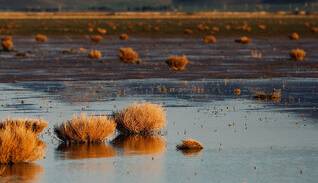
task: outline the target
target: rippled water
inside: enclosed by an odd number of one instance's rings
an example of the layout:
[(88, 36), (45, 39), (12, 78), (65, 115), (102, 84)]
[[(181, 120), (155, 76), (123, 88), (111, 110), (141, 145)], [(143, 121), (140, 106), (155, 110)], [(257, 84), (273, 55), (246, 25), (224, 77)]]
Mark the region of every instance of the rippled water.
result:
[[(142, 80), (96, 81), (30, 82), (9, 83), (0, 85), (1, 95), (0, 99), (1, 107), (0, 113), (3, 118), (8, 116), (15, 117), (22, 116), (41, 117), (49, 121), (49, 130), (42, 137), (48, 145), (46, 159), (38, 161), (33, 164), (15, 165), (6, 169), (1, 180), (21, 180), (33, 182), (138, 182), (272, 182), (316, 182), (318, 176), (317, 107), (318, 99), (317, 95), (318, 87), (317, 80), (301, 78), (279, 78), (275, 79), (240, 79), (226, 80), (222, 79), (193, 81), (160, 79)], [(82, 145), (68, 147), (60, 144), (51, 134), (53, 126), (70, 118), (73, 114), (83, 111), (96, 114), (109, 114), (114, 110), (121, 108), (135, 101), (148, 101), (163, 104), (167, 111), (168, 125), (162, 136), (149, 137), (133, 136), (129, 137), (115, 136), (107, 144), (86, 146)], [(195, 138), (202, 142), (205, 148), (202, 152), (184, 153), (176, 150), (175, 146), (186, 137)], [(253, 95), (255, 90), (270, 91), (274, 88), (281, 88), (283, 98), (279, 101), (265, 101), (253, 99)], [(234, 95), (232, 89), (240, 87), (243, 93), (239, 96)]]

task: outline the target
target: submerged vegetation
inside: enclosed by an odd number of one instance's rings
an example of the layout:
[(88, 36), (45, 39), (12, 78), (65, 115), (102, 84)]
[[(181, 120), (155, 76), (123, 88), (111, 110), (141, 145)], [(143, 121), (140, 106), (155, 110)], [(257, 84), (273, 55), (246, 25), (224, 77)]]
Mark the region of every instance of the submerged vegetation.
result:
[(121, 133), (126, 134), (148, 134), (159, 131), (160, 130), (165, 127), (166, 123), (166, 115), (164, 110), (161, 106), (157, 104), (147, 103), (135, 103), (119, 111), (114, 113), (116, 123), (118, 128)]
[(73, 144), (88, 143), (100, 143), (104, 142), (107, 138), (111, 136), (115, 133), (116, 125), (113, 119), (106, 116), (89, 116), (84, 113), (79, 114), (81, 115), (74, 115), (72, 119), (54, 127), (54, 131), (58, 138), (65, 143)]

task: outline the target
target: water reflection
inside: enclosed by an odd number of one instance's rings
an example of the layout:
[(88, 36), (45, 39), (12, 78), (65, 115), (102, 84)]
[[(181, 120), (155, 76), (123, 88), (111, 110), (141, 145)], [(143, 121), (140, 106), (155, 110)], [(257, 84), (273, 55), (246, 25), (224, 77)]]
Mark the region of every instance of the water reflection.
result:
[(26, 183), (31, 182), (40, 182), (39, 179), (39, 175), (43, 173), (44, 170), (42, 166), (32, 163), (20, 163), (22, 164), (6, 165), (0, 165), (0, 182), (22, 182)]
[(83, 144), (74, 144), (70, 145), (64, 144), (60, 144), (56, 150), (56, 155), (58, 159), (63, 159), (61, 160), (68, 159), (78, 159), (95, 158), (99, 158), (112, 157), (116, 156), (116, 152), (112, 146), (105, 144), (89, 144), (91, 145)]
[(132, 135), (128, 136), (122, 135), (117, 136), (112, 142), (113, 145), (118, 148), (122, 148), (123, 155), (131, 155), (152, 154), (161, 154), (165, 152), (166, 146), (166, 142), (164, 138), (160, 136), (150, 136)]

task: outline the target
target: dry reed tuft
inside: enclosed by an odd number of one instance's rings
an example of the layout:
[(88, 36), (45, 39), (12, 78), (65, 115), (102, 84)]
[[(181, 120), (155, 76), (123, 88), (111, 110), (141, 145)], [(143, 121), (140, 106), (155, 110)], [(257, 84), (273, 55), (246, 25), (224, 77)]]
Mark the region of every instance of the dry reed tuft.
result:
[(119, 36), (120, 40), (128, 40), (129, 38), (128, 34), (122, 34)]
[(165, 139), (160, 136), (149, 135), (143, 136), (145, 135), (127, 135), (129, 136), (122, 135), (117, 136), (112, 142), (112, 144), (116, 147), (123, 148), (124, 153), (125, 155), (144, 154), (159, 154), (165, 151), (166, 145)]
[(190, 150), (199, 149), (197, 150), (203, 149), (203, 145), (199, 142), (193, 139), (185, 139), (187, 140), (182, 140), (182, 143), (178, 145), (177, 144), (177, 149), (180, 150)]
[(145, 134), (149, 134), (158, 131), (164, 127), (165, 127), (166, 121), (166, 115), (164, 110), (160, 105), (156, 104), (149, 103), (145, 102), (147, 103), (135, 103), (125, 108), (118, 112), (114, 113), (116, 123), (117, 123), (118, 130), (125, 134), (139, 134), (137, 133)]
[(11, 36), (6, 36), (1, 39), (1, 44), (4, 51), (12, 51), (14, 47), (13, 40)]
[(100, 34), (104, 35), (107, 34), (107, 30), (102, 28), (97, 28), (97, 32)]
[(292, 40), (299, 40), (300, 38), (300, 36), (297, 32), (293, 32), (293, 33), (289, 35), (289, 38)]
[(35, 40), (38, 42), (43, 43), (48, 41), (48, 37), (46, 35), (42, 34), (38, 34), (35, 36)]
[(182, 71), (186, 69), (186, 67), (189, 63), (189, 61), (185, 55), (181, 56), (173, 56), (169, 57), (166, 61), (166, 63), (169, 67), (171, 69), (175, 71)]
[(58, 138), (65, 143), (71, 143), (75, 144), (86, 143), (101, 143), (105, 141), (109, 137), (114, 134), (116, 127), (114, 120), (109, 118), (106, 116), (88, 116), (83, 113), (78, 116), (74, 115), (72, 119), (54, 127), (54, 131)]
[(216, 43), (216, 37), (212, 35), (208, 35), (203, 38), (203, 42), (207, 44), (212, 44)]
[(311, 30), (312, 33), (318, 33), (318, 27), (312, 27)]
[(235, 42), (243, 44), (248, 44), (252, 41), (251, 38), (250, 38), (246, 36), (242, 36), (244, 37), (240, 37), (240, 38), (235, 40)]
[(11, 164), (25, 162), (29, 162), (44, 158), (46, 144), (45, 145), (42, 141), (38, 139), (37, 134), (23, 126), (15, 126), (11, 128), (5, 128), (0, 130), (0, 164)]
[(184, 34), (190, 35), (194, 33), (193, 32), (192, 30), (187, 28), (188, 29), (184, 29)]
[(292, 59), (298, 61), (304, 61), (304, 60), (306, 56), (306, 52), (302, 49), (297, 49), (299, 48), (291, 50), (289, 54)]
[(131, 48), (127, 47), (125, 48), (120, 48), (119, 51), (119, 58), (120, 58), (122, 62), (127, 63), (133, 64), (137, 64), (141, 63), (139, 56), (139, 54)]
[(3, 130), (9, 128), (13, 129), (19, 127), (23, 127), (28, 130), (29, 130), (36, 134), (40, 134), (48, 125), (49, 124), (45, 121), (41, 119), (27, 119), (20, 118), (22, 119), (7, 119), (1, 122), (0, 125), (0, 130)]
[(271, 93), (267, 93), (263, 91), (256, 91), (254, 97), (254, 98), (262, 100), (271, 100), (275, 102), (279, 102), (280, 101), (282, 96), (281, 91), (281, 89), (272, 89), (274, 90)]
[(267, 26), (263, 24), (259, 24), (257, 25), (260, 30), (266, 30), (267, 28)]
[(92, 42), (96, 43), (100, 43), (103, 39), (104, 38), (100, 35), (91, 35), (90, 38)]
[(241, 94), (241, 89), (239, 88), (235, 88), (233, 91), (234, 94), (238, 96), (239, 95)]
[(100, 51), (96, 50), (92, 50), (88, 53), (88, 57), (92, 59), (100, 59), (102, 57), (102, 53)]

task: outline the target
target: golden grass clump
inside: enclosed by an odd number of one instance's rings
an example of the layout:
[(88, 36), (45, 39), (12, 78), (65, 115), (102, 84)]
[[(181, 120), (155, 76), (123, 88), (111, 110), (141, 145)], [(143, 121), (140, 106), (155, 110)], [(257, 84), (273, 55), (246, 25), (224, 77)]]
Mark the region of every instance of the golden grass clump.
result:
[(240, 38), (235, 40), (235, 42), (243, 44), (248, 44), (252, 41), (251, 38), (250, 38), (246, 36), (242, 36), (244, 37), (240, 37)]
[(48, 41), (48, 37), (46, 35), (42, 34), (38, 34), (35, 36), (35, 40), (38, 42), (43, 43)]
[(175, 71), (182, 71), (186, 69), (186, 67), (189, 63), (189, 61), (185, 55), (181, 56), (173, 56), (169, 57), (166, 61), (166, 63), (169, 67), (171, 69)]
[(263, 24), (258, 24), (257, 27), (261, 30), (266, 30), (267, 28), (267, 26)]
[(12, 51), (14, 47), (14, 45), (13, 40), (11, 36), (6, 36), (1, 39), (1, 44), (4, 51)]
[(88, 53), (88, 57), (92, 59), (100, 59), (102, 57), (102, 53), (100, 51), (96, 50), (92, 50)]
[(207, 44), (212, 44), (216, 43), (216, 37), (212, 35), (208, 35), (203, 38), (203, 42)]
[(187, 140), (182, 140), (182, 143), (178, 145), (177, 144), (177, 149), (180, 150), (193, 150), (197, 149), (199, 150), (203, 149), (203, 145), (199, 142), (193, 139), (185, 139)]
[(73, 144), (90, 143), (101, 143), (105, 141), (109, 137), (114, 134), (116, 128), (116, 124), (113, 119), (106, 116), (88, 116), (83, 113), (78, 116), (75, 115), (72, 119), (54, 127), (54, 131), (58, 138), (65, 143)]
[(99, 28), (97, 28), (97, 32), (100, 34), (104, 35), (107, 34), (107, 29)]
[(271, 100), (275, 102), (279, 102), (281, 100), (282, 94), (281, 89), (272, 89), (274, 90), (270, 93), (267, 93), (263, 91), (256, 91), (254, 97), (255, 98), (261, 100)]
[(194, 33), (193, 32), (192, 30), (187, 28), (188, 29), (184, 29), (184, 34), (190, 35)]
[(318, 27), (312, 27), (311, 30), (311, 32), (316, 33), (318, 33)]
[(238, 96), (241, 94), (241, 89), (239, 88), (234, 88), (233, 93)]
[(24, 118), (18, 119), (10, 119), (10, 118), (5, 120), (0, 123), (0, 130), (4, 130), (8, 128), (14, 129), (18, 127), (23, 127), (26, 129), (31, 131), (36, 134), (40, 134), (48, 125), (49, 124), (45, 121), (41, 119), (22, 119)]
[(91, 35), (90, 38), (92, 42), (96, 43), (100, 43), (103, 39), (104, 38), (100, 35)]
[(293, 60), (300, 61), (304, 61), (304, 60), (306, 56), (306, 52), (302, 49), (297, 49), (299, 48), (291, 50), (289, 54), (290, 54), (290, 56)]
[(166, 141), (161, 136), (149, 135), (140, 135), (136, 134), (138, 135), (127, 135), (129, 136), (124, 135), (120, 135), (113, 140), (112, 143), (115, 147), (118, 147), (123, 149), (124, 155), (146, 154), (159, 154), (164, 152), (166, 148)]
[(297, 32), (293, 32), (293, 33), (289, 35), (289, 38), (292, 40), (299, 40), (300, 38), (300, 36)]
[(158, 131), (164, 127), (165, 127), (166, 121), (166, 115), (164, 110), (160, 105), (156, 104), (149, 103), (145, 102), (147, 103), (135, 103), (129, 106), (114, 114), (118, 129), (123, 133), (126, 134), (139, 134), (137, 133), (145, 134), (149, 134)]
[(198, 30), (201, 31), (205, 31), (209, 30), (209, 26), (204, 24), (198, 24), (197, 27)]
[(139, 56), (139, 54), (131, 48), (129, 47), (125, 47), (127, 48), (120, 48), (119, 51), (119, 58), (120, 58), (122, 62), (127, 63), (133, 64), (137, 64), (141, 63)]
[(37, 134), (23, 126), (12, 126), (12, 128), (5, 128), (0, 130), (0, 164), (11, 164), (25, 162), (31, 162), (43, 158), (45, 154), (45, 149), (46, 145), (42, 141), (38, 139)]
[(122, 34), (119, 36), (120, 40), (128, 40), (129, 38), (128, 34), (124, 34), (126, 33)]

